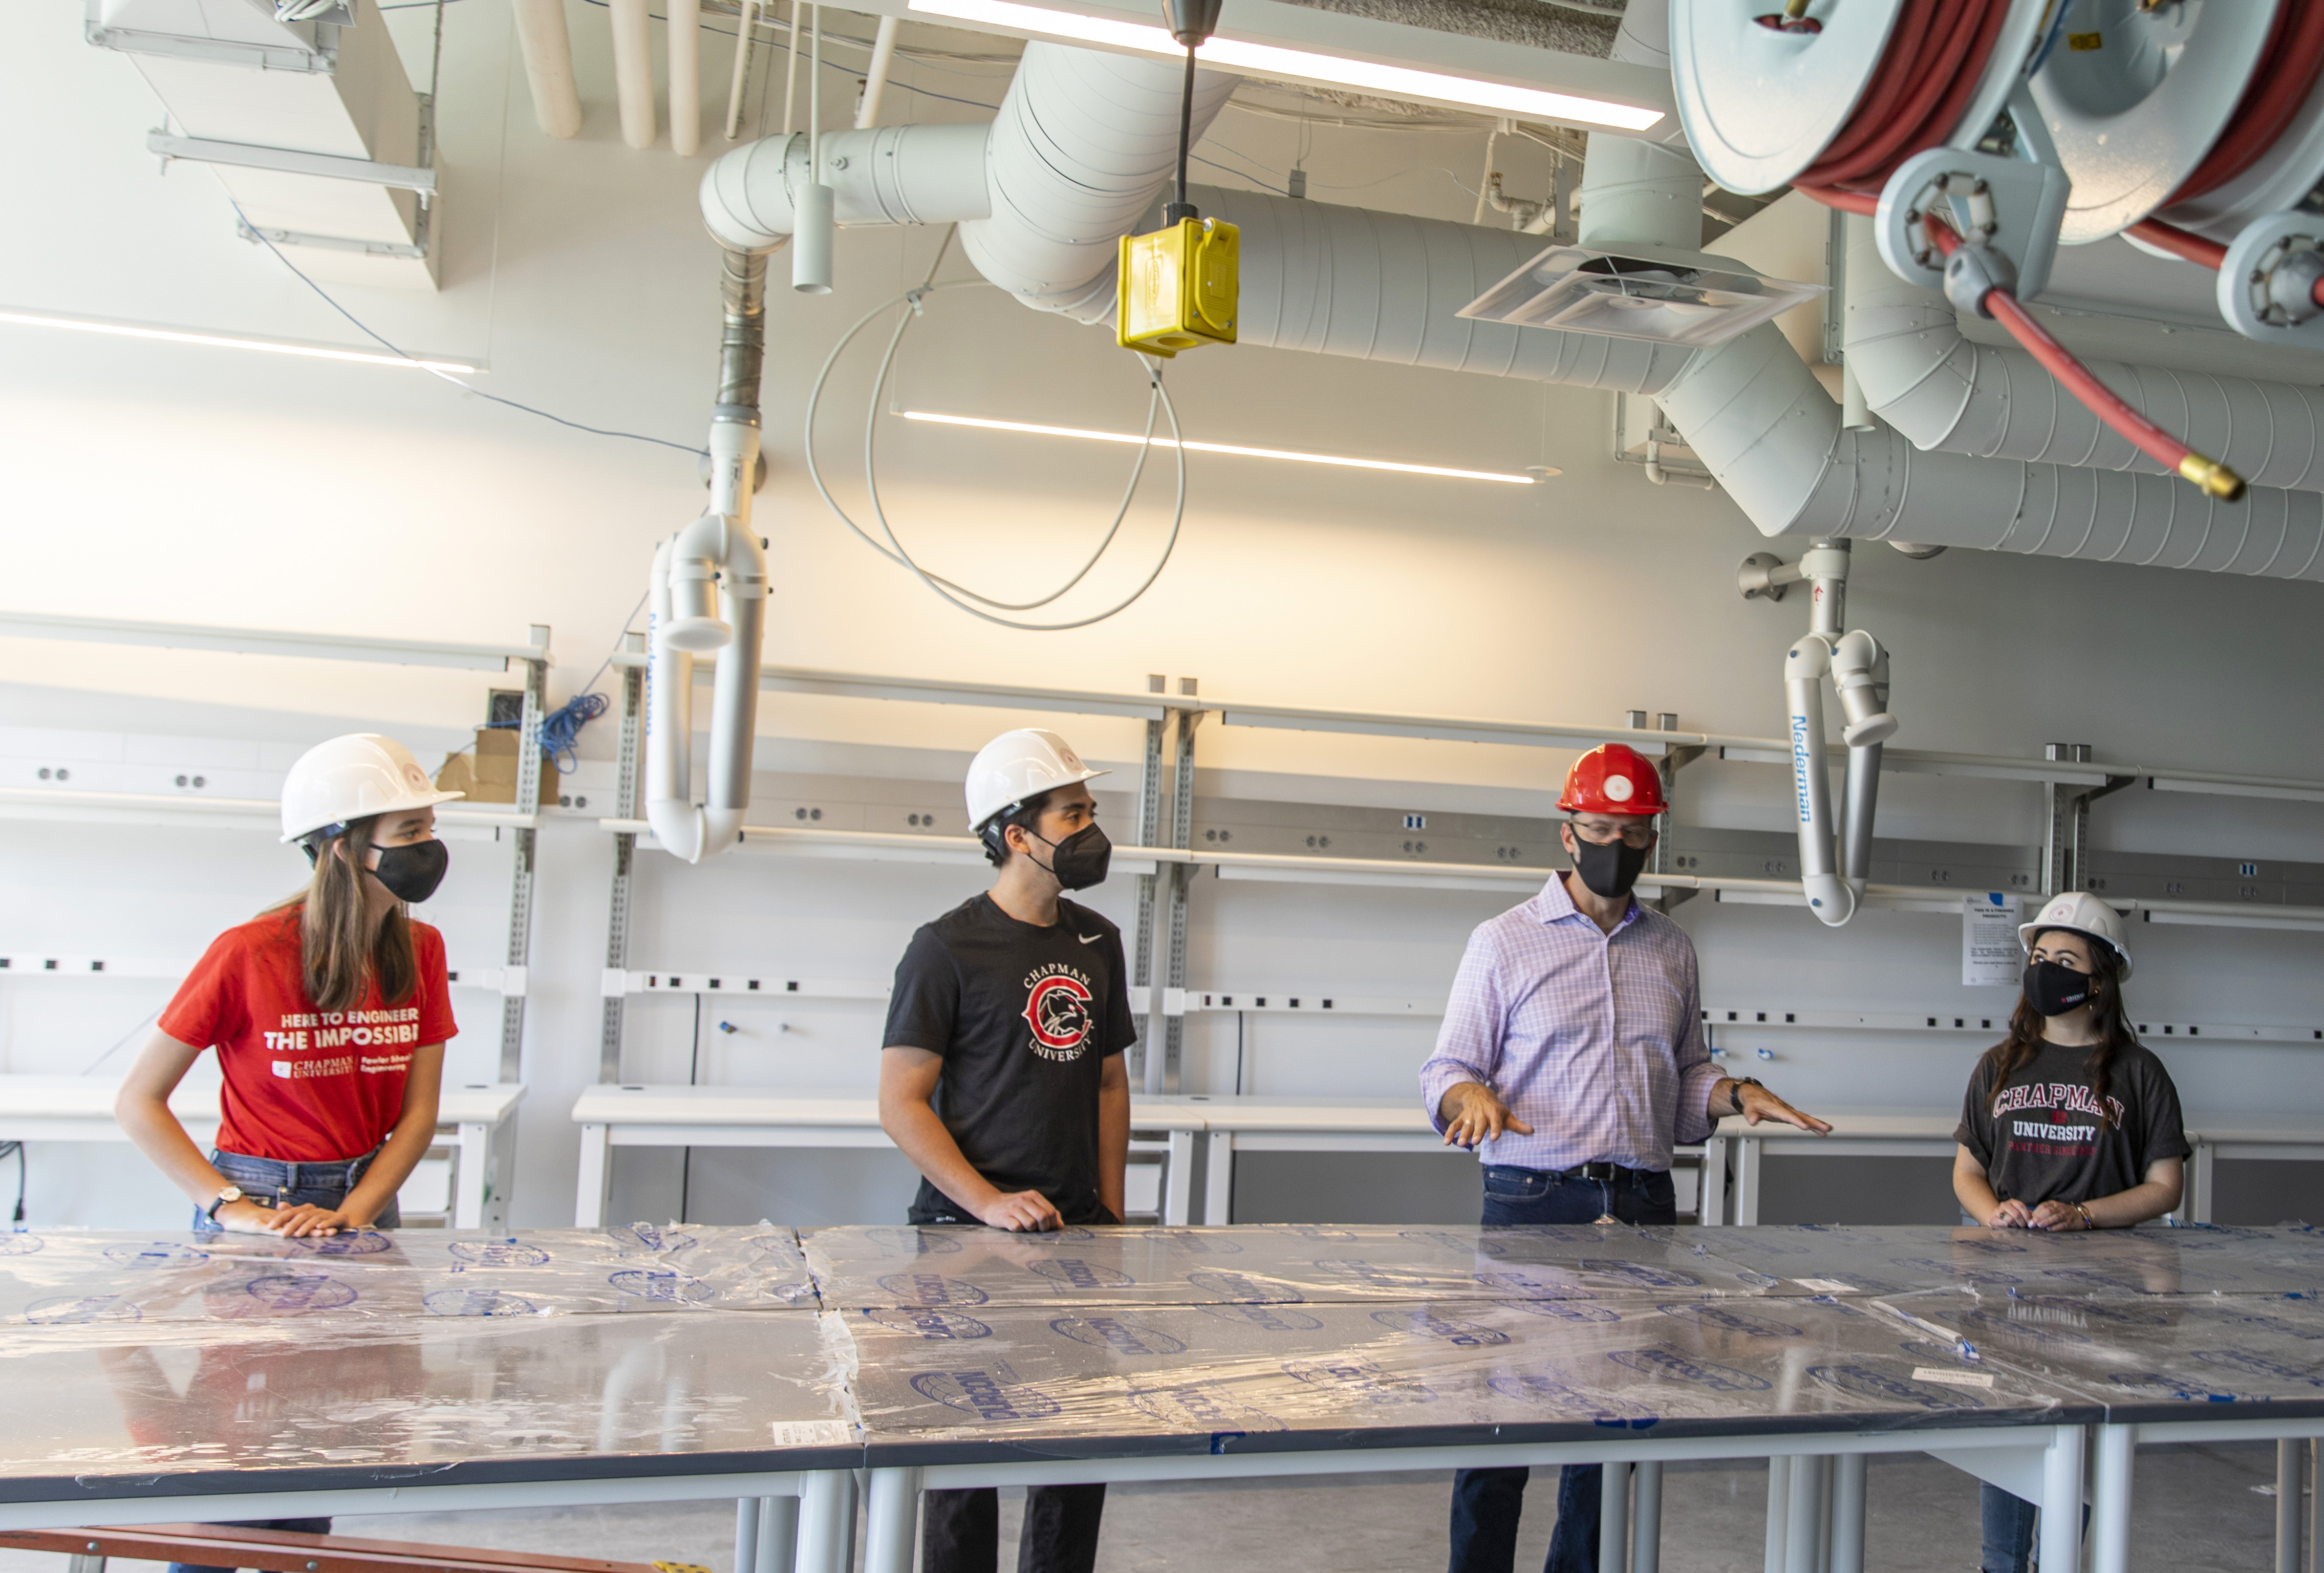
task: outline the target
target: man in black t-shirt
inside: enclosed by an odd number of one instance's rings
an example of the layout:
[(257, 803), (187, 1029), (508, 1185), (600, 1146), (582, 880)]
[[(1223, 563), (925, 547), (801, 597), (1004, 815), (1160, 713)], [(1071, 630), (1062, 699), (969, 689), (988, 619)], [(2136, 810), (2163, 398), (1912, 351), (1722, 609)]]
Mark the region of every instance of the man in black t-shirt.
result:
[[(1102, 880), (1111, 852), (1085, 782), (1098, 775), (1056, 734), (1030, 729), (1002, 734), (977, 755), (966, 781), (969, 821), (998, 870), (991, 889), (918, 930), (897, 970), (881, 1057), (881, 1124), (924, 1177), (908, 1217), (915, 1225), (982, 1223), (999, 1229), (1035, 1232), (1122, 1221), (1130, 1096), (1122, 1053), (1136, 1039), (1119, 929), (1062, 895)], [(1028, 1495), (1019, 1573), (1088, 1573), (1094, 1565), (1104, 1486), (1033, 1486)], [(926, 1573), (991, 1573), (998, 1551), (997, 1494), (991, 1489), (925, 1493), (922, 1566)]]

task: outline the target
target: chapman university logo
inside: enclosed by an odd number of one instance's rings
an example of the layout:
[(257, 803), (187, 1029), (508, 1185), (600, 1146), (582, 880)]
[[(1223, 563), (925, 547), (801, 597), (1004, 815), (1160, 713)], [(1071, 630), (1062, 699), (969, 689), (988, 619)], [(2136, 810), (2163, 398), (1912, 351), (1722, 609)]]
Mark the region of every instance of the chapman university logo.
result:
[(1028, 995), (1023, 1015), (1031, 1030), (1029, 1047), (1038, 1054), (1053, 1061), (1070, 1062), (1080, 1058), (1091, 1033), (1093, 989), (1086, 976), (1065, 963), (1051, 963), (1037, 969), (1024, 980)]

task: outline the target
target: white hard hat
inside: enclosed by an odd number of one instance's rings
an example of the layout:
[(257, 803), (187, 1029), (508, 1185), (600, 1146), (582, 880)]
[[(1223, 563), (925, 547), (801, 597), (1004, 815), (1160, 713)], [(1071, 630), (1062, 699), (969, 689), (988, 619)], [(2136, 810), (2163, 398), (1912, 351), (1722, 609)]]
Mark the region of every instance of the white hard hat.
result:
[(432, 805), (464, 796), (464, 793), (439, 790), (410, 750), (402, 743), (381, 734), (357, 733), (335, 738), (311, 748), (292, 765), (285, 778), (281, 798), (282, 842), (287, 843), (322, 829), (360, 818)]
[(970, 766), (965, 780), (965, 799), (972, 834), (980, 831), (991, 818), (1028, 798), (1058, 787), (1084, 782), (1111, 772), (1091, 768), (1061, 736), (1044, 729), (1021, 729), (1002, 733), (982, 747)]
[(2035, 937), (2044, 930), (2063, 929), (2104, 942), (2119, 958), (2123, 978), (2130, 977), (2133, 966), (2126, 946), (2122, 918), (2111, 906), (2088, 892), (2063, 893), (2048, 900), (2034, 919), (2019, 925), (2021, 946), (2030, 953)]

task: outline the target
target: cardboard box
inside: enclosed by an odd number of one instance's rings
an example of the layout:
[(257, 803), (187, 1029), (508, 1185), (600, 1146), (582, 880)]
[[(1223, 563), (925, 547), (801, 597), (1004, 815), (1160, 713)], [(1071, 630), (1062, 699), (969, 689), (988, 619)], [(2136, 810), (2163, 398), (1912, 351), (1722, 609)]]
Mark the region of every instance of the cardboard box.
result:
[[(449, 756), (434, 779), (438, 790), (463, 792), (469, 802), (493, 804), (515, 804), (519, 769), (520, 735), (513, 728), (477, 728), (473, 748)], [(544, 757), (543, 776), (549, 769)]]

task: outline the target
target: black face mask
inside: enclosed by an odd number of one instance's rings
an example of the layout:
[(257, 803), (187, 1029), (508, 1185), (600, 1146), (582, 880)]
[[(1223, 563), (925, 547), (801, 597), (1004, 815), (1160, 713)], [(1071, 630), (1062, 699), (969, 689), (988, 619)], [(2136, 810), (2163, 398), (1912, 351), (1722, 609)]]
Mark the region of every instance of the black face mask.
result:
[(1651, 846), (1633, 848), (1621, 840), (1603, 845), (1589, 841), (1577, 832), (1572, 836), (1577, 850), (1572, 861), (1583, 884), (1595, 895), (1610, 899), (1628, 894), (1642, 873), (1652, 850)]
[(448, 850), (443, 841), (433, 839), (421, 842), (388, 846), (374, 845), (380, 853), (379, 863), (371, 871), (393, 896), (407, 903), (424, 903), (438, 888), (448, 868)]
[(1053, 848), (1053, 860), (1047, 867), (1065, 890), (1078, 890), (1100, 884), (1107, 878), (1112, 845), (1100, 826), (1093, 823), (1058, 842), (1050, 842), (1026, 826), (1028, 835)]
[(2057, 962), (2044, 960), (2032, 962), (2024, 970), (2022, 985), (2024, 999), (2041, 1016), (2052, 1017), (2070, 1012), (2090, 1000), (2096, 983), (2091, 974), (2073, 970)]

